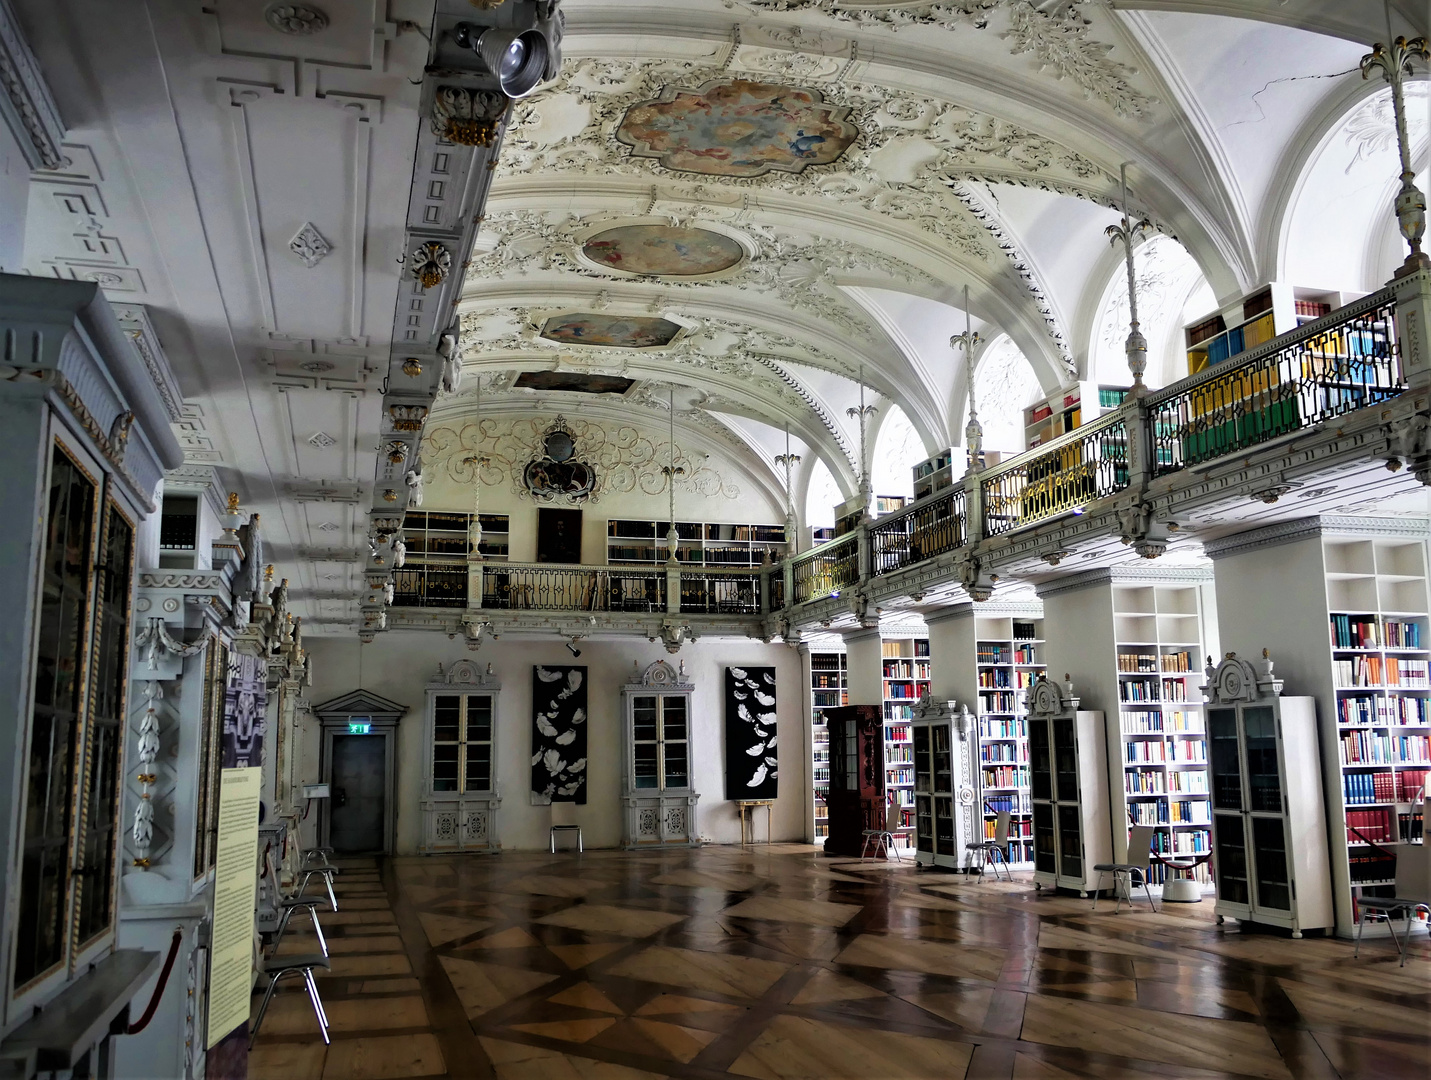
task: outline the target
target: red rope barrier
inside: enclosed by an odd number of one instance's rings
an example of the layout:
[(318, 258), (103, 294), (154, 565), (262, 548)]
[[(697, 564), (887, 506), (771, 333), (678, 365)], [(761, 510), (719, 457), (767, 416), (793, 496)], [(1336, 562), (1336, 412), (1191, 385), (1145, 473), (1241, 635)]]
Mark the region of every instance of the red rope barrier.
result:
[(137, 1023), (129, 1025), (125, 1034), (134, 1035), (143, 1031), (153, 1018), (167, 985), (183, 935), (183, 927), (175, 928), (166, 960), (160, 975), (156, 988), (144, 1013)]

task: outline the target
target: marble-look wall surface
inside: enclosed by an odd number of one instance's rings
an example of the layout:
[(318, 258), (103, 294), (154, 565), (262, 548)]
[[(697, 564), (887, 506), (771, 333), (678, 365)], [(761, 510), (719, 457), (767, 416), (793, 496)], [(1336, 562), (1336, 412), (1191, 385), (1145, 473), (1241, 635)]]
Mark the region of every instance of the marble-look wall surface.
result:
[[(366, 646), (351, 638), (306, 638), (315, 680), (306, 696), (316, 705), (359, 687), (410, 707), (399, 726), (396, 768), (396, 854), (416, 854), (421, 836), (420, 800), (424, 760), (423, 721), (427, 684), (437, 677), (438, 667), (466, 658), (491, 665), (502, 686), (497, 717), (496, 781), (503, 796), (497, 826), (504, 851), (547, 850), (551, 807), (530, 804), (532, 665), (582, 664), (588, 666), (589, 754), (588, 802), (577, 810), (587, 848), (616, 847), (622, 842), (622, 688), (653, 660), (683, 661), (696, 688), (692, 705), (691, 756), (695, 789), (701, 794), (696, 823), (698, 834), (717, 843), (739, 843), (740, 829), (737, 806), (725, 797), (722, 671), (727, 664), (776, 667), (780, 789), (770, 820), (773, 840), (803, 840), (811, 770), (804, 729), (808, 721), (800, 654), (792, 647), (742, 639), (697, 641), (670, 657), (661, 646), (633, 637), (578, 641), (581, 657), (573, 658), (562, 641), (509, 637), (484, 644), (476, 654), (444, 635), (421, 631), (388, 631)], [(321, 776), (320, 735), (315, 721), (304, 731), (300, 779), (315, 781)], [(764, 840), (764, 814), (760, 812), (758, 832)]]

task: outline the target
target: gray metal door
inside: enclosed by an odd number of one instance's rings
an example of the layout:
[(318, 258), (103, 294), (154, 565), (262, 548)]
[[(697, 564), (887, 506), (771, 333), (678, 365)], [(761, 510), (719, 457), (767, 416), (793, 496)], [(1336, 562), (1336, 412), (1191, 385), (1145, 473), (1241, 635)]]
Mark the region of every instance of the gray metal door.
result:
[(384, 848), (386, 759), (387, 738), (376, 735), (333, 735), (332, 742), (331, 801), (329, 843), (339, 853), (381, 852)]

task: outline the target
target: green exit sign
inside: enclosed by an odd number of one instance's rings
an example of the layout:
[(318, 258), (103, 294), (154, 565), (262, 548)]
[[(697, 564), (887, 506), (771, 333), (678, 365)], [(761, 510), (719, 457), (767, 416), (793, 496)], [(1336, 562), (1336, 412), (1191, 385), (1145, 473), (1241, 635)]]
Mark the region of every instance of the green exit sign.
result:
[(371, 720), (350, 720), (348, 724), (348, 733), (352, 735), (366, 735), (371, 733)]

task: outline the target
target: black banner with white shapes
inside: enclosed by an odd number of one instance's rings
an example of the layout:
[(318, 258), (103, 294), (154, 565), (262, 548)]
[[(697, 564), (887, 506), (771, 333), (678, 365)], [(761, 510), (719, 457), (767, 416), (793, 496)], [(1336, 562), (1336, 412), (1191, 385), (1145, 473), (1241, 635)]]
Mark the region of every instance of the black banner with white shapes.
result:
[(556, 802), (586, 803), (587, 749), (588, 748), (586, 666), (536, 666), (533, 674), (532, 800), (535, 805)]
[(725, 693), (726, 697), (725, 732), (726, 740), (726, 797), (730, 800), (776, 799), (778, 787), (778, 766), (775, 671), (773, 667), (733, 667), (726, 667)]

